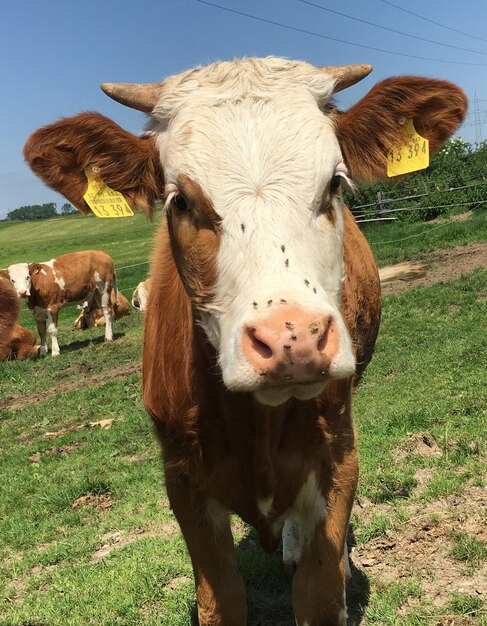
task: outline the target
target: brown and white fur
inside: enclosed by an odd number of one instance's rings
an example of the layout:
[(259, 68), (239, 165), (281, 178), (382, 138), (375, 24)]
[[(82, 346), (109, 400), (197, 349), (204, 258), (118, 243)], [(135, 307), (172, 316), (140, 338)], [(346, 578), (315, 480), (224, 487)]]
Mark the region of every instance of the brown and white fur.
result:
[[(81, 305), (78, 305), (80, 309), (80, 313), (74, 322), (74, 328), (84, 330), (96, 326), (102, 326), (106, 325), (106, 320), (102, 308), (98, 307), (92, 302), (85, 302)], [(117, 320), (129, 314), (130, 310), (130, 305), (128, 299), (118, 290), (116, 294), (112, 289), (110, 301), (110, 311), (113, 321)]]
[(459, 126), (467, 111), (464, 93), (451, 83), (416, 76), (385, 79), (351, 109), (341, 114), (332, 103), (332, 94), (366, 76), (371, 67), (319, 68), (300, 62), (269, 58), (226, 61), (179, 74), (154, 85), (128, 87), (108, 84), (103, 88), (115, 98), (151, 115), (147, 136), (136, 138), (99, 114), (85, 114), (39, 129), (28, 141), (24, 153), (34, 171), (86, 213), (84, 168), (95, 164), (108, 185), (123, 193), (132, 206), (150, 207), (157, 197), (164, 200), (168, 217), (157, 233), (151, 274), (152, 284), (146, 319), (143, 364), (143, 398), (163, 447), (167, 492), (188, 546), (195, 576), (199, 621), (202, 626), (242, 626), (247, 622), (244, 586), (237, 569), (230, 524), (232, 510), (257, 529), (264, 550), (275, 550), (282, 533), (284, 559), (296, 566), (293, 582), (293, 607), (297, 626), (345, 625), (346, 621), (345, 581), (345, 537), (358, 475), (357, 451), (351, 416), (351, 390), (371, 358), (380, 318), (380, 284), (373, 254), (342, 199), (340, 184), (386, 177), (387, 151), (401, 142), (401, 120), (412, 117), (418, 133), (428, 138), (433, 153)]
[(132, 306), (142, 312), (144, 312), (147, 308), (150, 290), (150, 279), (146, 279), (138, 284), (133, 293), (132, 300)]
[(8, 274), (6, 270), (0, 270), (0, 347), (7, 345), (13, 332), (19, 315), (20, 307), (19, 301), (17, 295), (8, 278)]
[(9, 280), (8, 272), (5, 270), (0, 270), (0, 361), (15, 359), (21, 360), (38, 353), (38, 349), (36, 345), (36, 337), (31, 331), (21, 326), (17, 322), (20, 311), (20, 305), (18, 297)]
[(25, 300), (35, 319), (41, 341), (40, 354), (44, 355), (48, 353), (46, 327), (51, 339), (51, 352), (53, 357), (59, 355), (58, 332), (58, 315), (61, 308), (93, 300), (102, 308), (106, 322), (105, 341), (113, 341), (113, 323), (110, 307), (110, 300), (112, 289), (116, 289), (115, 271), (113, 261), (107, 253), (96, 249), (66, 254), (44, 263), (19, 263), (11, 265), (7, 268), (10, 280), (20, 298)]

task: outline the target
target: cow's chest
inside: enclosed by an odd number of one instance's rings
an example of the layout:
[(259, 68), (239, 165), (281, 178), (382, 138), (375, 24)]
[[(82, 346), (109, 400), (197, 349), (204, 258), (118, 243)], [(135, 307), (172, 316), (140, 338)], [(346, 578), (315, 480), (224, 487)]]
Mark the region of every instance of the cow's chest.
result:
[(251, 445), (234, 448), (228, 445), (223, 455), (213, 464), (207, 475), (207, 492), (211, 499), (217, 501), (227, 510), (235, 512), (245, 521), (257, 529), (264, 548), (274, 550), (284, 528), (292, 522), (292, 533), (298, 533), (301, 541), (311, 533), (318, 521), (324, 517), (326, 510), (326, 496), (332, 477), (332, 469), (326, 443), (323, 438), (321, 445), (303, 446), (303, 439), (291, 443), (281, 438), (280, 445), (269, 439), (255, 438)]

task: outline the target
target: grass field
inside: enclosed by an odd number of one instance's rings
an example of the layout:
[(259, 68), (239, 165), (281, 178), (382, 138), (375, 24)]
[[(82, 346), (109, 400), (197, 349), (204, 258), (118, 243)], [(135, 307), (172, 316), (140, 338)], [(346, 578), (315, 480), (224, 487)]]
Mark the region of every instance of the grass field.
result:
[[(164, 493), (158, 448), (140, 398), (141, 319), (136, 310), (115, 324), (116, 342), (104, 345), (100, 328), (83, 332), (70, 329), (77, 311), (68, 308), (63, 314), (59, 336), (61, 357), (0, 364), (0, 450), (2, 456), (0, 498), (0, 626), (188, 626), (194, 617), (194, 590), (189, 559)], [(384, 299), (383, 323), (375, 355), (357, 394), (354, 409), (360, 444), (361, 479), (352, 525), (354, 575), (349, 592), (350, 623), (382, 626), (487, 625), (487, 511), (485, 499), (487, 411), (487, 331), (486, 326), (487, 270), (480, 269), (456, 281), (411, 290)], [(106, 249), (117, 263), (119, 288), (130, 298), (132, 288), (146, 276), (154, 227), (140, 215), (131, 220), (102, 220), (72, 217), (28, 224), (0, 223), (0, 268), (17, 261), (42, 261), (66, 252), (92, 247)], [(290, 583), (277, 556), (263, 555), (253, 531), (235, 518), (234, 529), (240, 569), (248, 589), (249, 625), (291, 626)], [(441, 225), (394, 224), (366, 230), (381, 265), (436, 248), (487, 240), (487, 216), (477, 212), (470, 221)], [(24, 311), (25, 325), (35, 327)]]

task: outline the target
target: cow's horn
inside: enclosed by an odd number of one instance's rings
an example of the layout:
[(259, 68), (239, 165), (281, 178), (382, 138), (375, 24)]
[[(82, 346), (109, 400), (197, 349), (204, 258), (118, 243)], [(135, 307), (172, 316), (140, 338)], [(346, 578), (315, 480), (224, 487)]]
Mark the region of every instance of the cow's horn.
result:
[(337, 66), (321, 66), (320, 69), (328, 73), (335, 79), (336, 83), (334, 90), (335, 93), (351, 86), (358, 82), (368, 75), (373, 69), (371, 65), (365, 64), (351, 64), (353, 65)]
[(120, 103), (131, 108), (139, 110), (147, 113), (151, 113), (155, 106), (159, 98), (159, 94), (161, 87), (161, 83), (145, 83), (141, 84), (121, 83), (103, 83), (100, 88), (110, 97)]

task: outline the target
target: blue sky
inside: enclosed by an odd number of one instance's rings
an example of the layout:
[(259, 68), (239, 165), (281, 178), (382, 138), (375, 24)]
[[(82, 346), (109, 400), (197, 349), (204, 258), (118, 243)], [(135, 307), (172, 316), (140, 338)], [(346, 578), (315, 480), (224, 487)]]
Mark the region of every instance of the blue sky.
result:
[[(352, 63), (370, 63), (375, 67), (373, 73), (359, 84), (338, 94), (337, 103), (344, 110), (362, 97), (376, 82), (390, 75), (415, 74), (447, 79), (462, 85), (470, 100), (470, 115), (458, 134), (471, 142), (476, 141), (474, 94), (478, 100), (478, 119), (483, 139), (487, 139), (487, 5), (484, 0), (470, 0), (464, 4), (450, 0), (309, 0), (210, 0), (216, 4), (261, 18), (264, 22), (192, 0), (109, 0), (74, 2), (55, 0), (1, 0), (0, 46), (2, 93), (0, 100), (1, 137), (0, 146), (0, 219), (9, 211), (22, 205), (56, 201), (59, 209), (64, 199), (44, 186), (22, 161), (22, 146), (32, 131), (59, 118), (87, 110), (96, 110), (110, 117), (128, 130), (137, 133), (144, 128), (145, 116), (111, 101), (98, 89), (101, 82), (156, 82), (168, 75), (196, 65), (233, 57), (276, 55), (305, 60), (318, 65), (340, 65)], [(427, 40), (416, 39), (369, 25), (365, 21)], [(279, 22), (299, 31), (281, 27), (268, 22)], [(341, 12), (357, 19), (353, 20), (329, 11)], [(441, 23), (447, 30), (427, 20)]]

